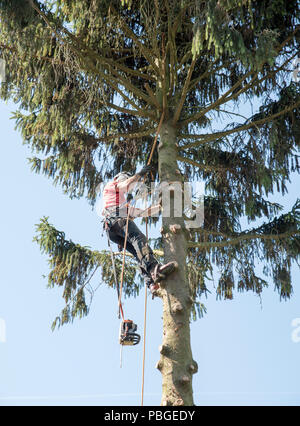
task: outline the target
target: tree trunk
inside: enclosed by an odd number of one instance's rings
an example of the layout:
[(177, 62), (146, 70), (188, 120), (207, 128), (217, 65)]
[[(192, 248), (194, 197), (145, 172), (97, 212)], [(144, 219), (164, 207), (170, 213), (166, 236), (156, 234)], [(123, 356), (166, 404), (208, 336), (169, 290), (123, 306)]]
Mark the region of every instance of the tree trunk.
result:
[[(165, 259), (166, 263), (174, 259), (178, 264), (178, 268), (161, 284), (162, 288), (163, 312), (163, 342), (159, 349), (160, 353), (160, 359), (157, 364), (157, 368), (162, 372), (162, 398), (161, 405), (182, 405), (189, 406), (193, 405), (192, 375), (197, 371), (197, 365), (192, 356), (190, 340), (190, 317), (192, 300), (185, 272), (186, 264), (187, 242), (183, 217), (174, 217), (174, 193), (170, 192), (171, 203), (170, 216), (162, 218), (162, 234)], [(182, 179), (177, 166), (177, 156), (176, 133), (170, 122), (162, 124), (160, 137), (159, 152), (159, 173), (161, 182), (178, 182), (182, 183)]]

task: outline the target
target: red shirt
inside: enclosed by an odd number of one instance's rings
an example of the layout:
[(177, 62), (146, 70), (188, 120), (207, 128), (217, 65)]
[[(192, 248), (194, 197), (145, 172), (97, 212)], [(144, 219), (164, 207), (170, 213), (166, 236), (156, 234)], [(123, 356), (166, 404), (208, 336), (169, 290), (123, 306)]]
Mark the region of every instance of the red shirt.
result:
[(123, 205), (121, 204), (126, 203), (125, 195), (126, 191), (124, 191), (120, 190), (117, 186), (117, 182), (113, 181), (111, 181), (104, 187), (103, 194), (103, 199), (104, 209), (108, 208)]

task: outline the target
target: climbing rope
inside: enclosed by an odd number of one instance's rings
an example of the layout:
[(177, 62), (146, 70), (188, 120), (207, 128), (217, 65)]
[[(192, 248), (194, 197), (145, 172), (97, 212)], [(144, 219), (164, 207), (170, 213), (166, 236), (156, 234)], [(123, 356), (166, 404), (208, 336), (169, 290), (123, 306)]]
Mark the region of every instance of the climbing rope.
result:
[[(141, 406), (143, 406), (144, 394), (144, 382), (145, 362), (146, 342), (146, 329), (147, 309), (147, 289), (145, 286), (145, 293), (144, 312), (144, 328), (143, 333), (144, 337), (143, 344), (143, 352), (142, 371), (142, 379), (141, 398)], [(146, 236), (148, 242), (148, 218), (146, 218)]]

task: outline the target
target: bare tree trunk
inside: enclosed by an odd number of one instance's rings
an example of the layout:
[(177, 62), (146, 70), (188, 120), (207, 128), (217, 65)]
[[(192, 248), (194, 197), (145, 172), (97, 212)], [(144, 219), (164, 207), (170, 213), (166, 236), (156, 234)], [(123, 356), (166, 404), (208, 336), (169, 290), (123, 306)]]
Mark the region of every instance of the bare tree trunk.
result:
[[(182, 405), (189, 406), (193, 405), (192, 375), (197, 371), (197, 363), (193, 360), (190, 341), (190, 327), (191, 297), (185, 271), (186, 266), (187, 240), (182, 217), (174, 217), (174, 195), (171, 191), (171, 212), (170, 217), (163, 217), (162, 237), (166, 262), (173, 260), (177, 261), (179, 267), (162, 284), (163, 314), (163, 341), (160, 347), (160, 358), (156, 367), (162, 372), (162, 405)], [(159, 149), (159, 173), (161, 182), (183, 182), (177, 167), (177, 159), (176, 132), (170, 123), (164, 123), (161, 129)]]

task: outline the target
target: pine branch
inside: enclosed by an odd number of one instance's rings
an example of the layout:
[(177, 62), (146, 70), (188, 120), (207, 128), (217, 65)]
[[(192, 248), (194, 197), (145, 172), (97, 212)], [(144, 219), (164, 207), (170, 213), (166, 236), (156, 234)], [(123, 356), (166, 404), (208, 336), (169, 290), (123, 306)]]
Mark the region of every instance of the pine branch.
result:
[[(104, 65), (108, 66), (110, 71), (115, 73), (116, 78), (122, 79), (122, 76), (114, 71), (114, 67), (126, 73), (146, 80), (156, 82), (155, 78), (148, 74), (145, 74), (138, 71), (125, 66), (117, 61), (111, 59), (100, 55), (100, 54), (95, 52), (87, 46), (83, 44), (81, 40), (73, 34), (66, 28), (64, 26), (60, 26), (60, 30), (68, 36), (70, 40), (75, 41), (79, 47), (73, 45), (73, 48), (76, 48), (78, 53), (82, 55), (87, 55), (94, 60), (98, 61)], [(48, 16), (44, 13), (31, 1), (31, 4), (34, 9), (45, 21), (51, 30), (53, 30), (62, 42), (63, 40), (51, 24)], [(54, 24), (53, 19), (52, 14), (51, 15), (52, 21)], [(50, 13), (48, 10), (48, 15), (50, 15)], [(126, 56), (123, 60), (128, 58)]]
[(186, 157), (183, 157), (179, 155), (178, 154), (177, 159), (178, 161), (193, 165), (193, 166), (198, 168), (206, 172), (213, 172), (217, 171), (220, 172), (224, 172), (229, 170), (232, 168), (228, 167), (207, 165), (205, 164), (201, 164), (193, 160)]
[(215, 64), (219, 62), (219, 58), (218, 60), (215, 60), (207, 70), (202, 74), (191, 81), (188, 87), (188, 88), (187, 92), (191, 92), (197, 85), (200, 81), (212, 74), (214, 74), (220, 70), (224, 68), (224, 63), (215, 69), (212, 69), (212, 68)]
[(247, 130), (253, 127), (257, 127), (258, 128), (264, 124), (273, 120), (295, 109), (300, 105), (300, 101), (292, 105), (288, 106), (282, 110), (276, 113), (262, 119), (250, 122), (250, 123), (242, 125), (226, 131), (200, 135), (180, 135), (183, 137), (196, 138), (194, 139), (201, 138), (201, 140), (199, 141), (180, 146), (178, 149), (181, 150), (185, 150), (191, 148), (213, 141), (217, 140), (226, 136), (232, 135), (232, 134)]
[[(42, 252), (49, 256), (50, 272), (48, 278), (48, 287), (58, 286), (63, 288), (63, 296), (66, 304), (61, 314), (54, 322), (52, 328), (55, 328), (56, 324), (62, 325), (73, 321), (76, 316), (81, 317), (88, 314), (88, 307), (85, 300), (85, 290), (98, 269), (100, 268), (101, 272), (101, 281), (111, 287), (115, 286), (112, 269), (110, 252), (105, 250), (101, 252), (92, 250), (88, 247), (82, 246), (66, 239), (64, 233), (58, 230), (48, 222), (48, 218), (43, 218), (36, 228), (37, 234), (33, 240), (38, 243)], [(126, 272), (124, 276), (124, 289), (125, 295), (136, 295), (140, 289), (135, 280), (137, 268), (136, 262), (130, 254), (126, 252)], [(119, 260), (116, 256), (115, 264), (117, 272), (117, 277), (121, 275), (122, 255)]]
[(126, 114), (135, 116), (143, 118), (154, 118), (140, 109), (134, 109), (134, 110), (122, 107), (118, 105), (116, 105), (110, 102), (105, 101), (101, 102), (100, 100), (100, 103), (106, 107), (113, 109), (116, 111)]
[(162, 111), (162, 107), (159, 103), (153, 92), (150, 87), (148, 83), (145, 84), (145, 89), (146, 89), (149, 95), (149, 96), (152, 100), (153, 105), (155, 105), (158, 110), (161, 111)]
[[(83, 67), (87, 72), (92, 70), (103, 78), (107, 84), (113, 88), (119, 95), (137, 111), (136, 115), (152, 118), (151, 114), (147, 113), (142, 110), (129, 98), (125, 95), (123, 91), (118, 88), (120, 81), (125, 89), (132, 93), (140, 99), (142, 99), (148, 104), (152, 104), (152, 99), (147, 96), (127, 79), (122, 76), (113, 69), (113, 66), (116, 66), (116, 62), (107, 60), (106, 58), (102, 58), (86, 46), (82, 49), (77, 47), (72, 43), (68, 43), (69, 47), (81, 58)], [(64, 44), (66, 42), (58, 33), (55, 27), (52, 26), (47, 16), (31, 1), (32, 6), (37, 13), (41, 16), (49, 27)], [(93, 62), (95, 60), (109, 65), (109, 70), (116, 76), (107, 75), (98, 69), (96, 65)], [(63, 27), (59, 28), (73, 40), (79, 42), (78, 38), (71, 33), (66, 28)], [(92, 58), (92, 59), (92, 63), (90, 59), (87, 66), (87, 57)], [(128, 67), (122, 67), (124, 71)]]
[(177, 71), (179, 71), (182, 67), (182, 66), (193, 58), (193, 56), (191, 50), (188, 50), (187, 54), (186, 52), (185, 54), (182, 58), (178, 66), (177, 67)]
[[(257, 228), (256, 228), (238, 233), (233, 231), (230, 235), (213, 231), (211, 235), (224, 237), (229, 239), (220, 241), (192, 242), (190, 241), (188, 244), (190, 248), (198, 248), (225, 247), (235, 245), (245, 241), (259, 239), (263, 241), (268, 240), (285, 240), (289, 237), (293, 236), (295, 237), (300, 234), (300, 200), (298, 199), (292, 209), (289, 213), (282, 214), (279, 218), (275, 218), (270, 222), (265, 223)], [(210, 230), (198, 229), (197, 232), (209, 235)]]
[(135, 139), (142, 138), (148, 136), (149, 136), (155, 132), (157, 130), (154, 128), (143, 131), (134, 133), (121, 133), (113, 134), (98, 138), (97, 139), (98, 142), (107, 141), (108, 141), (121, 138), (128, 139)]
[[(238, 97), (236, 93), (233, 97), (229, 98), (229, 95), (235, 91), (251, 74), (253, 74), (252, 70), (250, 70), (242, 78), (229, 89), (217, 100), (211, 104), (206, 107), (204, 107), (202, 111), (191, 116), (189, 118), (179, 122), (177, 127), (181, 128), (194, 121), (197, 121), (207, 114), (210, 111), (215, 109), (221, 105), (225, 104), (231, 99)], [(237, 92), (240, 94), (252, 86), (248, 83), (242, 90), (243, 91)], [(256, 71), (252, 80), (252, 85), (259, 74)]]
[(239, 244), (244, 241), (257, 239), (266, 240), (276, 240), (287, 239), (288, 237), (300, 235), (300, 231), (293, 231), (279, 234), (245, 234), (235, 238), (226, 241), (212, 242), (188, 242), (188, 248), (198, 248), (205, 249), (203, 248), (221, 247), (225, 247)]
[(158, 76), (160, 76), (160, 71), (152, 57), (151, 51), (142, 43), (140, 41), (138, 38), (130, 28), (124, 21), (117, 13), (113, 5), (111, 3), (109, 7), (113, 13), (119, 20), (120, 25), (125, 34), (137, 45), (144, 56), (151, 65), (154, 71), (157, 75)]
[(196, 60), (197, 59), (193, 59), (188, 71), (188, 72), (182, 91), (180, 96), (180, 100), (177, 108), (174, 115), (172, 123), (174, 125), (176, 124), (178, 120), (187, 96), (188, 89), (193, 71), (195, 66)]
[[(248, 71), (244, 76), (229, 89), (218, 99), (214, 102), (206, 107), (204, 107), (202, 111), (198, 113), (193, 115), (186, 119), (178, 123), (178, 127), (184, 127), (191, 122), (196, 121), (200, 119), (204, 116), (210, 111), (216, 109), (220, 106), (227, 103), (232, 100), (236, 100), (240, 95), (244, 93), (249, 89), (259, 85), (271, 76), (275, 74), (284, 69), (287, 63), (289, 63), (292, 59), (296, 57), (298, 53), (296, 52), (293, 56), (288, 58), (282, 65), (275, 70), (268, 72), (265, 76), (258, 80), (257, 79), (259, 74), (257, 71), (253, 74), (252, 70)], [(243, 86), (239, 91), (235, 92), (238, 88), (252, 73), (253, 76), (249, 83)], [(278, 50), (278, 54), (283, 47), (290, 39), (288, 37)]]

